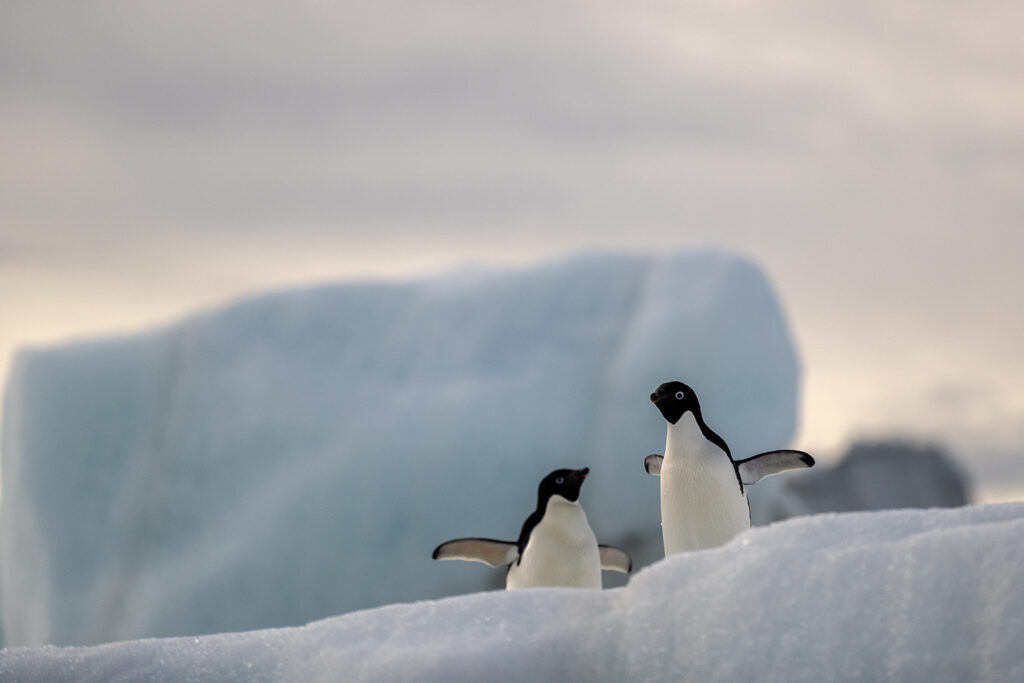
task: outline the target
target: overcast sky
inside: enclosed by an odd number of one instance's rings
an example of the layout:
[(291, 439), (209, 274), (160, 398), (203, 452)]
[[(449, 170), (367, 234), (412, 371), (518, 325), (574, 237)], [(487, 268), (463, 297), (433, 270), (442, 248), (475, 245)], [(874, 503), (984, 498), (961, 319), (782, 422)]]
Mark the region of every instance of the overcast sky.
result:
[(14, 348), (87, 334), (134, 329), (256, 290), (353, 276), (404, 277), (464, 263), (525, 264), (580, 250), (666, 251), (708, 245), (736, 250), (758, 263), (777, 286), (803, 360), (805, 391), (798, 445), (829, 453), (857, 435), (900, 433), (945, 439), (963, 456), (977, 459), (983, 485), (1024, 485), (1024, 280), (1020, 267), (1024, 233), (1024, 3), (785, 0), (781, 2), (264, 2), (7, 2), (0, 11), (0, 374)]

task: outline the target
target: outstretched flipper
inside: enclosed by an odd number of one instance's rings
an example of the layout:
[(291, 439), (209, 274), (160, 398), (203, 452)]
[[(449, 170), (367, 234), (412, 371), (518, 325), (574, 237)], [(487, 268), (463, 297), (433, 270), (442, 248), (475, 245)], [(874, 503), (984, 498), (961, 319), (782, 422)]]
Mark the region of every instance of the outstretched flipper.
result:
[(599, 545), (599, 550), (602, 570), (607, 570), (616, 571), (627, 574), (631, 571), (632, 565), (631, 557), (624, 551), (618, 548), (607, 545)]
[(481, 562), (493, 567), (498, 567), (512, 563), (518, 556), (518, 547), (516, 543), (482, 538), (463, 538), (449, 541), (441, 544), (433, 552), (432, 557), (436, 560), (451, 560), (455, 559)]
[(657, 454), (651, 454), (645, 458), (644, 462), (647, 473), (656, 476), (660, 476), (662, 463), (664, 458), (664, 456)]
[(744, 485), (752, 485), (767, 476), (773, 475), (789, 469), (812, 467), (815, 463), (813, 457), (805, 452), (794, 450), (777, 450), (756, 455), (736, 462), (737, 471), (741, 480)]

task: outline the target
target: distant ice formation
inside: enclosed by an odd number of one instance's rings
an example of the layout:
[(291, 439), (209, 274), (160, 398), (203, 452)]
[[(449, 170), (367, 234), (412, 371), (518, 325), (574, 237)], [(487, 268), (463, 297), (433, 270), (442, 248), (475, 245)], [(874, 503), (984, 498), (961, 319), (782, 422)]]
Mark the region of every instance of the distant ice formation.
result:
[(715, 550), (675, 555), (639, 572), (625, 588), (602, 591), (552, 588), (488, 593), (362, 611), (296, 628), (192, 638), (134, 641), (90, 648), (26, 648), (0, 651), (0, 680), (36, 683), (125, 680), (188, 681), (208, 683), (415, 681), (424, 683), (458, 681), (591, 681), (816, 683), (820, 681), (1024, 681), (1024, 583), (1019, 578), (1024, 559), (1024, 503), (941, 510), (913, 510), (805, 517), (747, 532)]
[(638, 567), (661, 557), (658, 481), (644, 473), (643, 458), (664, 446), (664, 422), (647, 398), (666, 379), (684, 379), (700, 393), (705, 415), (739, 456), (787, 445), (795, 427), (799, 367), (784, 317), (765, 277), (748, 261), (720, 252), (692, 252), (669, 257), (587, 256), (515, 272), (458, 272), (411, 282), (349, 284), (257, 297), (141, 334), (22, 352), (17, 358), (6, 390), (2, 451), (3, 494), (0, 515), (0, 612), (6, 645), (87, 644), (138, 637), (195, 634), (300, 624), (346, 611), (483, 589), (495, 579), (485, 566), (432, 563), (430, 551), (446, 538), (484, 534), (514, 535), (533, 505), (538, 478), (558, 467), (592, 467), (582, 502), (601, 541), (630, 548)]
[(826, 512), (963, 506), (970, 502), (970, 486), (965, 474), (946, 451), (938, 446), (899, 440), (855, 442), (835, 465), (819, 462), (813, 470), (790, 473), (787, 477), (774, 477), (752, 487), (751, 500), (752, 521), (756, 524), (765, 524), (795, 516)]

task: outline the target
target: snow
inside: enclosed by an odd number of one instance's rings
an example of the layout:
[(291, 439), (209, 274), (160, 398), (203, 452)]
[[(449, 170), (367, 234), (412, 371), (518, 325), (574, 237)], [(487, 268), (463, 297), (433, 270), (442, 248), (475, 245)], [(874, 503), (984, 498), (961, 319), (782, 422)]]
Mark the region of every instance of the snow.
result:
[(0, 651), (0, 681), (33, 682), (134, 680), (243, 681), (454, 681), (626, 681), (1015, 681), (1024, 680), (1024, 654), (1019, 645), (1024, 626), (1024, 503), (958, 508), (816, 515), (752, 529), (718, 549), (672, 556), (635, 574), (626, 587), (602, 591), (551, 589), (484, 593), (357, 612), (300, 627), (190, 638), (141, 640), (84, 648), (38, 647)]
[[(22, 352), (16, 359), (5, 395), (2, 451), (3, 493), (0, 514), (0, 612), (5, 645), (84, 645), (142, 637), (191, 635), (294, 625), (358, 609), (469, 592), (502, 584), (502, 573), (475, 564), (431, 562), (435, 544), (460, 536), (514, 537), (533, 505), (538, 480), (556, 467), (592, 467), (581, 499), (599, 541), (630, 548), (638, 567), (661, 557), (658, 480), (643, 473), (644, 457), (663, 448), (666, 427), (647, 397), (663, 380), (683, 379), (698, 391), (707, 420), (727, 439), (736, 457), (787, 445), (794, 431), (799, 371), (793, 344), (772, 288), (754, 264), (724, 252), (702, 251), (663, 256), (589, 255), (518, 271), (465, 270), (409, 282), (349, 283), (253, 298), (143, 333)], [(436, 607), (416, 607), (418, 620)]]

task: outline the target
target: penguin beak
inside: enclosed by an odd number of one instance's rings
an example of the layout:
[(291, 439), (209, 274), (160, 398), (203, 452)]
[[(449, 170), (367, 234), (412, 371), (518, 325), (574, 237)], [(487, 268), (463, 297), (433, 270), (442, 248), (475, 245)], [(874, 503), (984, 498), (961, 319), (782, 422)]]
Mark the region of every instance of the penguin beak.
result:
[(585, 479), (586, 477), (589, 473), (589, 467), (585, 467), (576, 471), (581, 475), (581, 479)]

